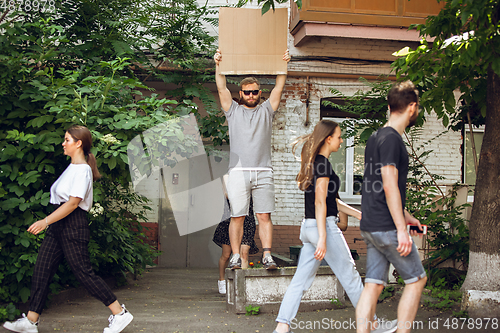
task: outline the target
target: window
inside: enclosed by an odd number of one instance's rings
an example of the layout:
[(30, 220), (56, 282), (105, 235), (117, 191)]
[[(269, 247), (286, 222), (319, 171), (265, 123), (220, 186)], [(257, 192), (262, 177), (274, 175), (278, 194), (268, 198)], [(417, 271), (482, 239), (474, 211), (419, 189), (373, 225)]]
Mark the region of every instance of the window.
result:
[[(351, 137), (343, 142), (338, 152), (331, 154), (329, 159), (335, 172), (339, 176), (341, 183), (341, 187), (339, 191), (339, 195), (345, 203), (357, 205), (361, 203), (361, 193), (364, 170), (364, 156), (365, 146), (359, 146), (353, 147), (354, 139)], [(320, 115), (320, 119), (329, 119), (335, 121), (339, 124), (348, 119), (358, 118), (357, 116), (343, 111), (335, 107), (322, 103), (326, 100), (334, 103), (338, 105), (345, 105), (345, 100), (338, 98), (324, 98), (321, 100)]]
[[(476, 183), (476, 173), (474, 159), (473, 154), (471, 134), (467, 125), (466, 128), (464, 138), (464, 151), (463, 155), (464, 159), (463, 164), (463, 182), (468, 185), (473, 189)], [(479, 162), (479, 158), (484, 132), (484, 126), (478, 128), (473, 128), (473, 134), (476, 153), (477, 158)], [(469, 191), (468, 201), (473, 203), (473, 190)]]
[[(339, 151), (330, 155), (329, 159), (335, 172), (340, 177), (341, 186), (339, 191), (339, 195), (347, 204), (361, 204), (361, 192), (364, 170), (364, 146), (360, 146), (352, 147), (354, 140), (352, 137), (348, 139), (344, 139)], [(322, 119), (329, 119), (341, 124), (346, 118), (329, 118), (326, 117)]]

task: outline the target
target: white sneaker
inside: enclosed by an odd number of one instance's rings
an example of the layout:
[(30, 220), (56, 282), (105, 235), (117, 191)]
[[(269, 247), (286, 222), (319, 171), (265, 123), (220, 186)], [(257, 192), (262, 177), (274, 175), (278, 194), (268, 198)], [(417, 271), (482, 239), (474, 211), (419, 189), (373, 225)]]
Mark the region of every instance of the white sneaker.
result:
[(222, 294), (226, 294), (226, 281), (224, 280), (218, 280), (218, 285), (219, 293)]
[(122, 331), (133, 319), (133, 316), (125, 307), (123, 303), (122, 306), (123, 310), (121, 314), (114, 315), (110, 315), (108, 319), (109, 323), (109, 326), (105, 328), (104, 329), (103, 333), (118, 333)]
[(267, 270), (273, 270), (277, 269), (277, 266), (273, 259), (271, 255), (267, 254), (269, 255), (265, 255), (262, 260), (263, 267)]
[(239, 254), (233, 254), (229, 262), (228, 268), (232, 269), (230, 270), (241, 269), (242, 263), (241, 259)]
[(14, 332), (25, 333), (38, 333), (38, 322), (34, 323), (33, 323), (29, 320), (28, 319), (24, 313), (23, 313), (21, 319), (20, 317), (17, 321), (11, 322), (5, 322), (3, 326), (5, 328), (9, 330)]

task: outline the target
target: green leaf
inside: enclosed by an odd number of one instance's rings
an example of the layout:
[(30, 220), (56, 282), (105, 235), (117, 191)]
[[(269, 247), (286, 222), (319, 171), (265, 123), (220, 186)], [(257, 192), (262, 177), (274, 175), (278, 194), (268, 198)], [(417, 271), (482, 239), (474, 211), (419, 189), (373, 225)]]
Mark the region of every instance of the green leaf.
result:
[(8, 144), (2, 151), (2, 155), (7, 156), (15, 156), (17, 152), (17, 149), (12, 145)]
[(19, 181), (20, 185), (27, 186), (32, 183), (35, 183), (40, 176), (39, 172), (37, 171), (31, 171), (24, 175), (23, 175)]
[(41, 200), (41, 205), (44, 206), (48, 206), (50, 199), (50, 195), (49, 193), (45, 193), (45, 197)]
[(406, 46), (400, 50), (393, 53), (392, 55), (396, 57), (405, 57), (414, 52), (409, 48), (411, 47)]
[(55, 168), (51, 165), (46, 164), (44, 167), (45, 167), (45, 169), (48, 173), (55, 174)]
[(25, 191), (24, 190), (24, 189), (16, 185), (12, 185), (14, 186), (10, 187), (10, 191), (13, 192), (19, 197), (23, 195)]
[(120, 156), (120, 157), (125, 164), (126, 162), (127, 166), (129, 162), (128, 158), (128, 155), (126, 154), (121, 153)]
[(444, 127), (448, 127), (449, 123), (449, 119), (448, 115), (445, 114), (443, 117), (443, 125)]
[(374, 130), (371, 128), (367, 128), (363, 130), (363, 131), (360, 135), (360, 141), (365, 142), (367, 141), (373, 132)]
[(271, 5), (273, 2), (273, 0), (267, 0), (262, 7), (261, 11), (261, 15), (263, 15), (269, 11), (271, 7)]
[(487, 107), (485, 103), (483, 106), (482, 104), (481, 111), (481, 115), (484, 117), (486, 117)]
[(183, 132), (181, 130), (177, 129), (175, 130), (175, 134), (179, 141), (183, 141), (185, 137)]
[(1, 227), (0, 228), (0, 232), (6, 234), (10, 233), (12, 230), (12, 226), (8, 224), (5, 225)]
[(108, 166), (110, 169), (111, 170), (115, 168), (117, 163), (117, 161), (115, 157), (113, 156), (109, 158), (108, 162)]
[(30, 246), (30, 242), (28, 238), (22, 238), (20, 241), (20, 242), (24, 247), (28, 248)]
[(21, 301), (24, 303), (26, 303), (30, 295), (30, 289), (26, 287), (23, 287), (19, 292), (20, 298), (21, 296)]
[(10, 198), (0, 202), (0, 208), (5, 211), (5, 210), (9, 210), (15, 208), (17, 208), (20, 204), (25, 202), (25, 199), (23, 198)]
[(19, 210), (24, 212), (27, 209), (31, 206), (31, 203), (27, 202), (23, 203), (19, 205)]

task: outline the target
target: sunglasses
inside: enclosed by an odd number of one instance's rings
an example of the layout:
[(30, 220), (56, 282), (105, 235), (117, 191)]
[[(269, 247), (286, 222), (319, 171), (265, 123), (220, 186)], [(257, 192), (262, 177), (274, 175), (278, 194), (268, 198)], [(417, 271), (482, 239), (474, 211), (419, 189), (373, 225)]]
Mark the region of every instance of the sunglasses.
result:
[(245, 94), (243, 95), (247, 95), (247, 96), (251, 94), (256, 95), (258, 95), (260, 90), (243, 90), (241, 91)]

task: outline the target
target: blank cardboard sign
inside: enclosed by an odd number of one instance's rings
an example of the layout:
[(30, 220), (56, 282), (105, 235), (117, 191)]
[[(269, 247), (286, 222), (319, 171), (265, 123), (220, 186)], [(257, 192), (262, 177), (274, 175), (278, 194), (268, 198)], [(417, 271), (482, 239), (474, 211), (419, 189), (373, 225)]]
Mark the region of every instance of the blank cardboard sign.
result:
[(265, 14), (261, 16), (261, 9), (233, 8), (221, 7), (219, 13), (219, 48), (223, 57), (220, 66), (221, 74), (287, 74), (287, 62), (282, 59), (287, 47), (287, 21), (288, 13), (286, 8), (279, 8), (274, 11), (270, 10)]

